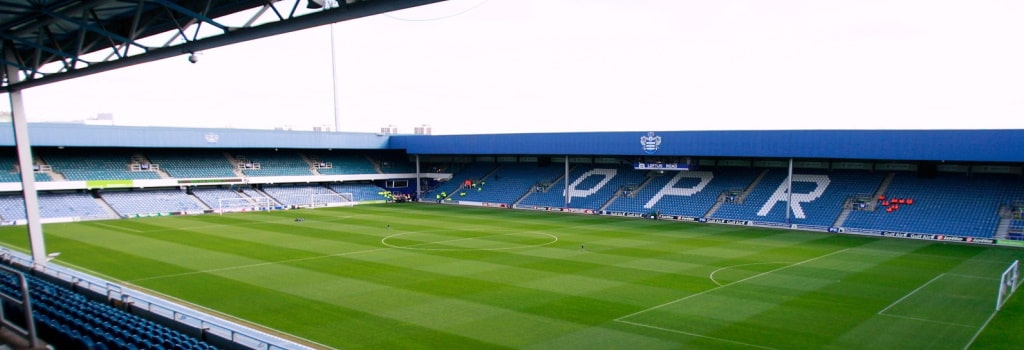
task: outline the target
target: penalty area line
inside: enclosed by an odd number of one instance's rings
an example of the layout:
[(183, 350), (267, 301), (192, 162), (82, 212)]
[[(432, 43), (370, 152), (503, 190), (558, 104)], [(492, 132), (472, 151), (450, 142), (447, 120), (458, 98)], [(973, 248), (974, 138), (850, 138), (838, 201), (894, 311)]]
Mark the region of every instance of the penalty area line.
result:
[(737, 284), (776, 272), (789, 268), (797, 266), (811, 262), (850, 250), (851, 248), (847, 248), (836, 251), (788, 265), (767, 271), (730, 283), (718, 286), (693, 294), (677, 299), (639, 311), (623, 316), (616, 318), (615, 321), (619, 321), (673, 304), (706, 294), (716, 291), (723, 288)]
[(880, 315), (887, 315), (886, 312), (891, 308), (903, 301), (937, 280), (942, 277), (946, 273), (942, 273), (937, 275), (930, 280), (926, 282), (907, 294), (900, 298), (881, 310), (876, 314)]
[(759, 345), (741, 342), (733, 340), (709, 336), (680, 330), (660, 327), (646, 324), (617, 319), (614, 321), (636, 326), (654, 329), (674, 333), (681, 334), (694, 337), (707, 339), (754, 348), (770, 350), (777, 350), (774, 348)]

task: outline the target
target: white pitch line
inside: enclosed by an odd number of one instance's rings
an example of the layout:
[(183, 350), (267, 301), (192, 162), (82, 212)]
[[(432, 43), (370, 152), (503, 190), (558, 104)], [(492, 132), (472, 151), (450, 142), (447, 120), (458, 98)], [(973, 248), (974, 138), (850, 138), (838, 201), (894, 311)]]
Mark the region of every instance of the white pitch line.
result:
[[(963, 350), (968, 350), (972, 346), (974, 342), (987, 327), (997, 314), (1001, 308), (996, 307), (991, 313), (984, 323), (982, 324), (971, 338), (964, 347)], [(1007, 298), (1012, 297), (1012, 295), (1016, 289), (1017, 288), (1011, 289), (1010, 295), (1007, 296)]]
[(116, 226), (100, 222), (92, 222), (92, 224), (109, 228), (117, 230), (126, 230), (138, 233), (148, 232), (147, 231), (139, 230), (126, 227), (124, 227)]
[(963, 348), (963, 350), (968, 350), (972, 346), (974, 342), (980, 335), (983, 331), (994, 318), (999, 310), (994, 310), (982, 325), (978, 329), (975, 333)]
[(701, 338), (709, 339), (749, 347), (770, 350), (777, 350), (774, 348), (768, 347), (747, 343), (721, 338), (714, 337), (700, 334), (673, 329), (659, 327), (647, 324), (633, 322), (620, 320), (615, 320), (618, 322), (629, 324), (636, 326), (660, 330), (663, 331), (681, 334)]
[(666, 306), (699, 296), (733, 285), (766, 275), (792, 267), (798, 266), (807, 263), (846, 251), (853, 248), (846, 248), (841, 250), (833, 252), (809, 259), (768, 271), (739, 280), (728, 284), (722, 285), (712, 288), (674, 300), (639, 311), (617, 318), (614, 320), (622, 322), (622, 320)]
[(928, 319), (915, 317), (906, 316), (890, 314), (878, 314), (881, 316), (896, 318), (904, 319), (936, 324), (954, 326), (958, 327), (971, 328), (971, 329), (976, 328), (976, 326), (950, 322), (945, 322)]
[(900, 298), (881, 310), (876, 314), (880, 315), (885, 315), (885, 312), (891, 308), (917, 292), (935, 281), (941, 277), (946, 274), (944, 273), (938, 275), (933, 278), (907, 294)]
[(964, 274), (954, 273), (945, 273), (946, 275), (953, 276), (968, 278), (980, 279), (985, 280), (991, 280), (995, 281), (1000, 280), (999, 278), (980, 276)]
[(725, 270), (739, 267), (757, 265), (771, 265), (788, 264), (791, 262), (762, 262), (758, 263), (752, 263), (735, 265), (723, 267), (718, 269), (714, 271), (709, 274), (709, 279), (718, 286), (723, 286), (723, 284), (719, 283), (714, 277), (716, 273)]

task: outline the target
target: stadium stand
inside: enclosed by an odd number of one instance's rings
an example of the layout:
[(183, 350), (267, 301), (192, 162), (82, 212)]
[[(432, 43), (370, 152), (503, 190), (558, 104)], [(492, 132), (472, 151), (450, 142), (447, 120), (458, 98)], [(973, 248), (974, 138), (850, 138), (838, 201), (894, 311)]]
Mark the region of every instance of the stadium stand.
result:
[(192, 178), (212, 178), (235, 177), (240, 175), (235, 173), (233, 166), (225, 154), (221, 151), (191, 150), (146, 150), (146, 156), (172, 177), (185, 179)]
[[(848, 229), (934, 234), (992, 238), (1001, 221), (1006, 232), (1000, 239), (1024, 239), (1024, 218), (1009, 218), (1007, 207), (1024, 199), (1024, 179), (1019, 175), (1002, 175), (982, 173), (940, 173), (930, 178), (911, 171), (897, 172), (811, 169), (795, 169), (794, 194), (798, 200), (788, 221), (786, 217), (787, 192), (781, 190), (788, 174), (784, 168), (722, 167), (683, 172), (638, 170), (626, 165), (577, 164), (570, 170), (571, 208), (640, 214), (656, 211), (664, 215), (793, 224), (814, 228), (830, 228), (840, 215), (847, 215), (841, 226)], [(353, 201), (380, 201), (385, 190), (369, 180), (353, 182), (254, 184), (234, 188), (227, 185), (195, 185), (186, 190), (179, 188), (120, 190), (110, 189), (100, 191), (101, 201), (84, 191), (39, 191), (41, 217), (99, 219), (158, 213), (197, 212), (217, 208), (221, 198), (244, 199), (264, 195), (285, 206), (306, 206), (318, 201), (312, 197), (351, 193)], [(332, 168), (318, 167), (319, 174), (379, 174), (383, 163), (359, 152), (281, 152), (250, 150), (238, 151), (242, 161), (258, 161), (260, 168), (238, 171), (227, 152), (198, 150), (149, 150), (145, 157), (171, 176), (185, 178), (236, 177), (242, 172), (252, 177), (289, 175), (314, 176), (310, 163), (331, 162)], [(429, 202), (443, 191), (455, 201), (498, 203), (505, 205), (564, 207), (565, 182), (563, 166), (485, 161), (458, 164), (459, 172), (422, 197)], [(40, 303), (39, 322), (54, 344), (72, 348), (205, 348), (191, 340), (180, 340), (188, 346), (167, 342), (166, 332), (160, 337), (136, 330), (121, 341), (108, 337), (113, 329), (85, 321), (58, 321), (57, 306)], [(54, 169), (91, 169), (65, 174), (70, 179), (120, 179), (135, 152), (115, 149), (97, 153), (44, 150), (47, 162), (55, 160)], [(25, 208), (19, 192), (0, 194), (0, 219), (6, 221), (24, 220)], [(886, 199), (850, 212), (850, 197), (879, 193)], [(0, 181), (17, 182), (17, 173), (0, 174)], [(0, 167), (15, 167), (13, 157), (0, 158)], [(912, 199), (897, 206), (889, 200)], [(58, 309), (66, 315), (69, 309)]]
[(433, 189), (424, 194), (424, 198), (437, 200), (444, 199), (445, 195), (450, 198), (459, 189), (465, 185), (466, 181), (473, 182), (482, 179), (495, 170), (498, 165), (494, 163), (484, 162), (467, 163), (457, 174), (453, 175), (452, 179), (444, 183), (440, 184)]
[(101, 196), (119, 215), (123, 216), (201, 211), (209, 208), (201, 205), (199, 201), (182, 190), (178, 189), (156, 189), (152, 190), (111, 190), (102, 192)]
[[(169, 349), (212, 350), (218, 347), (172, 328), (89, 298), (57, 284), (31, 275), (22, 273), (28, 283), (33, 319), (39, 337), (55, 349)], [(22, 298), (18, 275), (5, 269), (0, 271), (0, 293), (17, 298)], [(14, 310), (9, 303), (5, 305), (5, 315), (15, 315), (25, 310)]]
[(312, 165), (306, 161), (300, 153), (293, 151), (282, 151), (248, 150), (243, 153), (237, 153), (232, 156), (238, 161), (238, 167), (246, 176), (305, 176), (314, 175), (312, 171)]
[[(104, 219), (117, 218), (109, 213), (88, 193), (74, 192), (46, 192), (38, 195), (41, 218), (68, 218), (91, 219)], [(0, 218), (6, 221), (24, 220), (26, 215), (24, 201), (20, 194), (5, 194), (0, 196)]]
[(285, 184), (287, 185), (264, 186), (262, 191), (278, 202), (284, 205), (297, 206), (313, 205), (314, 195), (333, 195), (338, 196), (337, 201), (347, 201), (347, 199), (343, 200), (341, 196), (337, 192), (326, 186), (318, 184)]
[[(5, 171), (0, 171), (0, 182), (21, 182), (21, 176), (17, 166), (17, 159), (8, 157), (0, 157), (0, 169), (8, 169)], [(34, 171), (34, 178), (36, 182), (45, 181), (51, 181), (52, 179), (48, 174), (38, 171)]]
[(381, 154), (377, 155), (370, 155), (372, 157), (382, 173), (390, 174), (415, 173), (415, 164), (409, 160), (408, 156), (391, 154)]
[(160, 175), (155, 169), (135, 171), (130, 170), (130, 165), (134, 162), (132, 152), (123, 150), (112, 150), (108, 153), (85, 149), (74, 150), (70, 149), (48, 149), (40, 152), (39, 157), (51, 166), (52, 170), (62, 175), (66, 180), (73, 181), (106, 180), (141, 179), (159, 179)]
[[(650, 171), (646, 173), (649, 179), (643, 186), (620, 196), (604, 210), (643, 214), (653, 211), (659, 212), (663, 215), (678, 215), (690, 217), (703, 217), (719, 199), (722, 193), (734, 189), (742, 189), (751, 184), (761, 170), (746, 168), (736, 168), (717, 171), (665, 172)], [(703, 179), (710, 179), (703, 188), (699, 188)], [(656, 198), (659, 193), (663, 193), (660, 198)], [(695, 192), (683, 189), (700, 190)]]
[(939, 174), (932, 178), (920, 177), (913, 173), (897, 173), (884, 195), (886, 199), (911, 198), (914, 204), (899, 205), (896, 210), (853, 211), (843, 226), (854, 228), (927, 233), (992, 238), (999, 221), (999, 206), (1024, 197), (1024, 183), (1018, 175), (974, 174)]
[[(20, 173), (16, 172), (5, 172), (0, 174), (0, 182), (20, 182), (21, 178)], [(52, 179), (48, 174), (41, 172), (34, 172), (34, 177), (35, 181), (39, 182), (44, 181), (51, 181)]]
[[(9, 149), (0, 150), (0, 182), (21, 182), (21, 177), (18, 165), (18, 157)], [(52, 179), (47, 173), (40, 171), (34, 171), (34, 177), (35, 181), (51, 181)], [(37, 168), (40, 164), (36, 164)]]
[(1007, 238), (1015, 240), (1024, 240), (1024, 220), (1020, 219), (1014, 219), (1010, 221), (1008, 229), (1008, 236)]
[(485, 178), (480, 178), (468, 187), (453, 193), (453, 198), (463, 201), (475, 201), (510, 206), (525, 195), (534, 190), (538, 183), (552, 180), (559, 177), (564, 170), (556, 166), (539, 166), (535, 163), (529, 164), (499, 163), (497, 170)]
[[(644, 181), (646, 174), (640, 171), (635, 171), (631, 166), (615, 165), (580, 165), (570, 170), (569, 193), (572, 198), (569, 204), (570, 208), (597, 210), (604, 206), (619, 190), (628, 185), (638, 185)], [(526, 206), (541, 206), (560, 207), (565, 205), (566, 185), (564, 181), (554, 181), (546, 191), (536, 191), (527, 196), (520, 204)]]
[(353, 196), (352, 200), (357, 201), (364, 201), (385, 200), (386, 198), (380, 194), (383, 190), (383, 189), (371, 183), (332, 183), (327, 186), (337, 193), (351, 193)]
[(306, 154), (318, 172), (323, 175), (358, 174), (376, 174), (378, 172), (374, 164), (363, 154), (352, 152), (330, 151), (332, 152), (320, 152)]
[(190, 189), (191, 193), (198, 198), (207, 206), (212, 209), (216, 209), (221, 206), (222, 199), (232, 199), (236, 200), (243, 199), (248, 199), (248, 197), (244, 196), (237, 191), (229, 188), (217, 187), (198, 187)]
[(712, 217), (718, 219), (743, 220), (795, 224), (822, 227), (829, 227), (835, 222), (847, 198), (858, 194), (873, 193), (878, 188), (885, 174), (859, 171), (819, 171), (802, 169), (794, 170), (792, 191), (794, 200), (788, 222), (786, 217), (788, 194), (785, 190), (785, 182), (788, 176), (786, 169), (769, 169), (765, 176), (751, 192), (744, 204), (725, 203)]

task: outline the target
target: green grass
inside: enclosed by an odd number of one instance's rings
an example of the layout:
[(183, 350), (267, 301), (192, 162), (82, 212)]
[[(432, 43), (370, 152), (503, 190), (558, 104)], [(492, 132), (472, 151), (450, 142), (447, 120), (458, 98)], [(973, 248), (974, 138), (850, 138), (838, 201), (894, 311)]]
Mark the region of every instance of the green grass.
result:
[[(436, 205), (402, 204), (308, 210), (151, 218), (44, 225), (48, 252), (62, 252), (57, 262), (170, 297), (331, 348), (472, 349), (965, 349), (1020, 349), (1024, 343), (1024, 303), (1017, 295), (992, 318), (999, 274), (1015, 259), (1024, 258), (1024, 249), (673, 222)], [(0, 243), (27, 251), (25, 227), (0, 228)]]

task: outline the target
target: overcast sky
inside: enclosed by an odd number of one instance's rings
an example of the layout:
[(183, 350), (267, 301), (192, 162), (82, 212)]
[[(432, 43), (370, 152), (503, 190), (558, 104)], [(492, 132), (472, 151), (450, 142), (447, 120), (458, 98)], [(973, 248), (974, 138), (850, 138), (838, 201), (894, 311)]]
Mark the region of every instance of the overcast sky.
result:
[[(587, 131), (749, 130), (766, 129), (1024, 129), (1024, 0), (451, 0), (438, 4), (334, 24), (340, 130), (372, 133), (391, 123), (405, 134), (415, 126), (427, 124), (438, 134)], [(190, 64), (184, 56), (25, 90), (26, 111), (31, 122), (81, 120), (102, 113), (112, 113), (118, 125), (257, 128), (335, 126), (329, 25), (203, 52), (198, 64)]]

